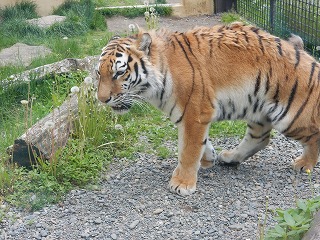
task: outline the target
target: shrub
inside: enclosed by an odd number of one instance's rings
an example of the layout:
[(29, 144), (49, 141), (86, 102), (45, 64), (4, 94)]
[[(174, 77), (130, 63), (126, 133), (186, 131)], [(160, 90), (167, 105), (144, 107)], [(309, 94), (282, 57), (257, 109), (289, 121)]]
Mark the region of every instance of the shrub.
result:
[(0, 10), (0, 18), (4, 21), (20, 19), (26, 19), (37, 18), (38, 16), (38, 14), (36, 12), (37, 5), (33, 2), (29, 1), (23, 1), (13, 6), (8, 6), (3, 9)]

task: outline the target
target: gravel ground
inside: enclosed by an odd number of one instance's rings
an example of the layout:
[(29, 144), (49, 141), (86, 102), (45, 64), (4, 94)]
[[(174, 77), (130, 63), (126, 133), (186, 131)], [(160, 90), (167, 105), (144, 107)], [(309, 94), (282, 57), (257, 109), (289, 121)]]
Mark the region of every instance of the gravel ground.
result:
[[(221, 24), (221, 17), (218, 15), (209, 16), (208, 14), (203, 16), (192, 16), (183, 18), (167, 17), (161, 17), (159, 20), (159, 27), (169, 29), (173, 31), (178, 31), (183, 32), (189, 29), (191, 29), (197, 26), (202, 26), (211, 27), (218, 24)], [(138, 17), (133, 19), (127, 18), (120, 16), (116, 16), (114, 17), (106, 19), (108, 30), (116, 34), (122, 34), (125, 32), (129, 32), (129, 27), (128, 29), (129, 24), (136, 24), (140, 27), (147, 29), (146, 22), (144, 17)]]
[[(3, 221), (0, 225), (0, 239), (98, 239), (220, 239), (258, 239), (259, 219), (264, 219), (266, 203), (266, 194), (268, 198), (269, 209), (293, 207), (295, 198), (309, 198), (311, 194), (308, 176), (304, 173), (296, 173), (291, 168), (291, 160), (301, 152), (301, 146), (281, 136), (276, 135), (266, 149), (260, 152), (245, 162), (235, 167), (218, 164), (210, 169), (200, 170), (197, 190), (193, 195), (186, 197), (181, 197), (168, 191), (167, 185), (177, 161), (177, 158), (161, 159), (154, 155), (142, 154), (136, 154), (136, 160), (130, 162), (125, 159), (116, 159), (95, 191), (83, 189), (72, 190), (61, 204), (49, 206), (40, 211), (32, 213), (22, 212), (11, 208), (9, 214), (11, 220)], [(212, 139), (213, 144), (219, 149), (235, 146), (240, 140), (235, 138)], [(316, 193), (320, 194), (319, 181), (320, 170), (318, 165), (312, 175)], [(163, 144), (176, 150), (176, 142), (169, 142)], [(267, 226), (274, 224), (269, 213)]]

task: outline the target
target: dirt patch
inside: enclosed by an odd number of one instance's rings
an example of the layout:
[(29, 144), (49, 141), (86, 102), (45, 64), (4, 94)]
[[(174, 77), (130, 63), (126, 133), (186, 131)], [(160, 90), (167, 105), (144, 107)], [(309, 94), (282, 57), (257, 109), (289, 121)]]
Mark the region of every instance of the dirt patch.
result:
[[(221, 18), (217, 15), (211, 16), (207, 15), (205, 16), (192, 16), (184, 18), (165, 17), (161, 17), (159, 21), (159, 27), (163, 27), (175, 31), (183, 32), (189, 29), (191, 29), (197, 26), (205, 26), (210, 27), (221, 23)], [(115, 16), (117, 17), (107, 18), (106, 20), (109, 31), (115, 34), (119, 34), (129, 32), (129, 27), (128, 29), (129, 24), (137, 24), (138, 26), (147, 29), (146, 23), (144, 17), (139, 17), (131, 19), (119, 16)]]

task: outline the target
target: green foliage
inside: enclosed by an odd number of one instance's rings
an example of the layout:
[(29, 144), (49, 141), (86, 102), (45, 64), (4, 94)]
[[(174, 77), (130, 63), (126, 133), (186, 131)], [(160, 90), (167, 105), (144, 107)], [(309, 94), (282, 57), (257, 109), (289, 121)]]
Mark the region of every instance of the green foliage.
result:
[[(116, 8), (108, 9), (106, 8), (97, 10), (101, 13), (101, 14), (107, 17), (110, 17), (118, 15), (124, 16), (130, 18), (132, 18), (140, 16), (144, 16), (145, 10), (145, 8), (141, 8), (134, 7), (130, 8)], [(170, 16), (172, 13), (172, 8), (170, 7), (160, 6), (156, 6), (154, 7), (157, 13), (161, 16)]]
[(240, 15), (235, 12), (224, 12), (223, 14), (222, 12), (221, 19), (223, 23), (230, 23), (238, 21), (242, 22), (244, 20), (242, 20)]
[(14, 171), (17, 178), (13, 185), (13, 190), (12, 194), (7, 195), (6, 200), (13, 205), (22, 207), (27, 210), (33, 211), (42, 208), (46, 205), (50, 203), (58, 201), (62, 196), (65, 191), (71, 187), (66, 184), (64, 185), (59, 184), (53, 176), (45, 172), (40, 172), (40, 174), (37, 170), (27, 171), (17, 168)]
[(211, 128), (210, 131), (210, 136), (218, 137), (225, 136), (242, 136), (245, 134), (246, 128), (246, 122), (238, 120), (239, 121), (225, 121), (217, 122), (213, 123)]
[(310, 226), (310, 222), (312, 221), (313, 215), (316, 211), (320, 209), (320, 196), (307, 200), (297, 200), (297, 208), (292, 208), (285, 210), (278, 209), (276, 212), (278, 216), (275, 218), (279, 223), (269, 230), (266, 235), (265, 240), (298, 240), (302, 239), (303, 234), (308, 230)]
[(13, 20), (20, 19), (18, 20), (27, 19), (37, 18), (38, 16), (38, 14), (36, 12), (37, 4), (31, 1), (20, 1), (22, 2), (18, 2), (16, 5), (12, 6), (8, 6), (3, 9), (0, 9), (0, 19), (5, 22), (9, 20)]

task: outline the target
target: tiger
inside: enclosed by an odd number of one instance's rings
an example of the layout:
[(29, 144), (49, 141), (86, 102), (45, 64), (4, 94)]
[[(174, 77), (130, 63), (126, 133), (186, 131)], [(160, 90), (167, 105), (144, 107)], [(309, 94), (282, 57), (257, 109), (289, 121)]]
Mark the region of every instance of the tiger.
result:
[[(304, 149), (302, 155), (296, 158), (292, 165), (295, 170), (312, 170), (316, 165), (319, 155), (320, 132), (320, 65), (312, 56), (298, 46), (271, 34), (255, 26), (237, 22), (230, 24), (218, 25), (211, 27), (196, 27), (184, 32), (172, 31), (164, 29), (147, 31), (141, 28), (133, 36), (112, 38), (102, 50), (97, 68), (97, 98), (116, 112), (122, 114), (128, 112), (135, 102), (146, 101), (166, 114), (177, 127), (178, 133), (178, 163), (169, 182), (169, 191), (185, 196), (195, 192), (199, 167), (210, 168), (216, 161), (227, 164), (239, 164), (267, 146), (271, 136), (271, 130), (274, 129), (289, 138), (299, 141)], [(209, 129), (212, 122), (241, 119), (247, 123), (245, 135), (239, 145), (230, 150), (223, 150), (219, 153), (216, 152), (209, 138)]]

